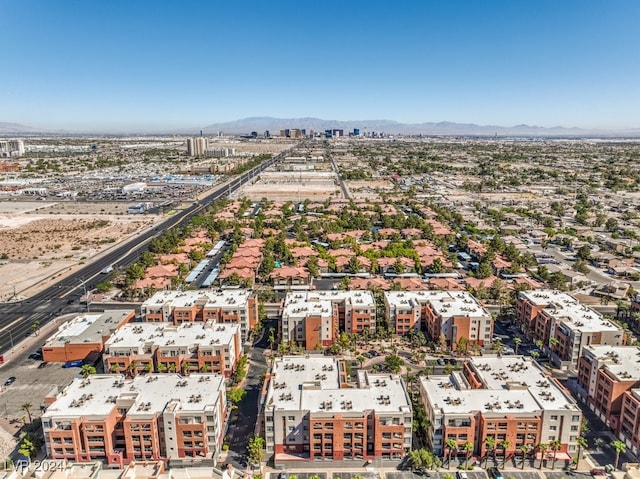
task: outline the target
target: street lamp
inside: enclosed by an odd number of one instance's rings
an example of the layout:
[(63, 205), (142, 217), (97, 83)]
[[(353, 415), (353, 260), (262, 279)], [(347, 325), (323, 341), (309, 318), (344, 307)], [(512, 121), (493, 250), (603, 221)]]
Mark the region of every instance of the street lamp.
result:
[(89, 299), (87, 294), (86, 285), (83, 279), (79, 278), (76, 278), (77, 282), (78, 280), (83, 289), (83, 294), (85, 298), (87, 312), (89, 312)]

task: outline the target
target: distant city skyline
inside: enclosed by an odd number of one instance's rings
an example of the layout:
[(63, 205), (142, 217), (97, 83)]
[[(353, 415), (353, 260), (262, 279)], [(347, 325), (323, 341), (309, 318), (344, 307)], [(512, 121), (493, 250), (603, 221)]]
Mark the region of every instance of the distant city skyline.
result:
[(509, 1), (407, 1), (396, 4), (330, 0), (317, 4), (290, 1), (268, 2), (143, 1), (67, 2), (4, 0), (0, 6), (5, 41), (0, 48), (5, 67), (0, 84), (3, 99), (0, 120), (53, 130), (88, 131), (125, 131), (196, 130), (211, 124), (258, 116), (285, 118), (313, 117), (341, 121), (388, 119), (404, 123), (451, 122), (506, 126), (521, 124), (615, 130), (640, 129), (640, 28), (640, 1), (622, 0), (605, 3), (595, 0), (517, 2)]

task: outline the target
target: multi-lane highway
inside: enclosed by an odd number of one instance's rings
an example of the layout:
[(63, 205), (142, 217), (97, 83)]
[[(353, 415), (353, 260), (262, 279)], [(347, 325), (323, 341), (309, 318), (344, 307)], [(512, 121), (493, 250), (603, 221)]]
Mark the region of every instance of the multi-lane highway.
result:
[(216, 188), (207, 195), (192, 205), (180, 211), (148, 230), (144, 231), (113, 248), (94, 261), (49, 287), (27, 299), (18, 302), (0, 303), (0, 355), (9, 351), (26, 336), (33, 334), (33, 327), (43, 326), (57, 316), (66, 313), (80, 310), (79, 299), (103, 279), (102, 270), (110, 266), (125, 267), (135, 262), (143, 251), (147, 249), (152, 238), (160, 235), (169, 228), (183, 226), (195, 215), (207, 208), (214, 200), (228, 196), (246, 183), (253, 179), (264, 170), (291, 152), (295, 147), (277, 155), (248, 171), (237, 176)]

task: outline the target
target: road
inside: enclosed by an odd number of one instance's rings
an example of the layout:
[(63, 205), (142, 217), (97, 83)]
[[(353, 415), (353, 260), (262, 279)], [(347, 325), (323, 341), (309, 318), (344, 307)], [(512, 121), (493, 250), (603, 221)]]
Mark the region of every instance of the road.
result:
[(337, 165), (331, 153), (330, 147), (326, 141), (326, 154), (330, 161), (333, 169), (338, 179), (341, 190), (343, 195), (345, 199), (351, 199), (350, 194), (347, 188), (341, 175)]
[(20, 302), (0, 303), (0, 353), (12, 350), (19, 341), (32, 333), (32, 327), (43, 326), (60, 314), (81, 310), (77, 305), (82, 295), (94, 288), (103, 278), (102, 270), (108, 266), (126, 267), (135, 262), (146, 249), (153, 238), (162, 234), (165, 230), (186, 225), (191, 218), (206, 209), (213, 201), (230, 195), (297, 147), (296, 146), (277, 155), (246, 172), (239, 175), (216, 188), (196, 202), (159, 223), (154, 228), (141, 232), (134, 237), (114, 247), (100, 257), (69, 276), (27, 299)]
[(258, 417), (258, 409), (262, 385), (262, 378), (267, 371), (267, 362), (264, 355), (265, 350), (268, 346), (268, 332), (270, 327), (277, 327), (277, 320), (265, 321), (264, 333), (254, 344), (249, 354), (250, 358), (246, 381), (244, 388), (247, 394), (239, 404), (234, 414), (228, 431), (229, 443), (229, 450), (227, 462), (231, 462), (237, 470), (243, 470), (247, 467), (246, 454), (246, 449), (248, 438), (254, 435)]

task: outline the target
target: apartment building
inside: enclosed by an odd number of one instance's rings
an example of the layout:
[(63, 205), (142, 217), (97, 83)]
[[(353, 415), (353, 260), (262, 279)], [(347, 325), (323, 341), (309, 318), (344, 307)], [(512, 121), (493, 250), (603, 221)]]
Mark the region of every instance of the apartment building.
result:
[(48, 399), (49, 405), (42, 416), (42, 422), (47, 456), (53, 459), (63, 459), (80, 462), (98, 460), (120, 467), (133, 461), (178, 459), (187, 457), (198, 458), (214, 458), (222, 445), (226, 415), (226, 396), (223, 377), (215, 374), (195, 374), (185, 377), (175, 374), (150, 374), (129, 379), (121, 375), (93, 375), (85, 379), (78, 378), (54, 397)]
[[(458, 446), (457, 454), (464, 455), (463, 445), (467, 442), (473, 443), (473, 455), (482, 458), (487, 454), (486, 438), (493, 437), (498, 447), (498, 455), (522, 454), (520, 447), (527, 444), (533, 453), (540, 444), (556, 440), (562, 444), (556, 458), (568, 460), (570, 454), (576, 452), (582, 414), (568, 392), (531, 359), (519, 356), (473, 358), (466, 361), (462, 371), (446, 376), (420, 377), (419, 390), (426, 414), (432, 425), (428, 431), (427, 444), (437, 454), (446, 455), (446, 439), (454, 439)], [(508, 450), (504, 450), (498, 445), (508, 440)]]
[(231, 378), (241, 354), (240, 326), (236, 324), (202, 323), (189, 322), (176, 325), (172, 323), (133, 323), (127, 324), (118, 329), (105, 344), (103, 359), (105, 371), (133, 375), (150, 372), (190, 373), (199, 372), (218, 373), (227, 378)]
[(356, 384), (347, 384), (348, 379), (344, 363), (338, 358), (321, 356), (313, 357), (291, 356), (275, 359), (265, 386), (262, 416), (262, 423), (267, 453), (273, 453), (276, 465), (286, 464), (288, 453), (309, 461), (334, 460), (400, 460), (411, 447), (412, 429), (412, 412), (411, 403), (400, 375), (374, 374), (359, 370)]
[(579, 392), (588, 405), (607, 425), (617, 432), (621, 430), (622, 408), (625, 393), (640, 386), (640, 348), (632, 346), (591, 345), (583, 347), (578, 365), (578, 378)]
[(60, 325), (54, 335), (48, 338), (42, 348), (43, 360), (49, 362), (60, 362), (84, 360), (93, 355), (100, 355), (103, 351), (105, 342), (117, 329), (135, 319), (135, 310), (114, 310), (101, 313), (81, 313)]
[(607, 320), (598, 312), (582, 304), (568, 294), (553, 290), (521, 291), (516, 304), (516, 317), (522, 328), (534, 341), (541, 340), (554, 365), (563, 369), (576, 370), (581, 351), (586, 346), (599, 344), (617, 346), (624, 344), (624, 333), (622, 329), (612, 322)]
[(187, 139), (187, 156), (203, 156), (208, 148), (208, 139), (204, 137), (195, 137)]
[(477, 344), (481, 346), (491, 342), (493, 331), (493, 321), (490, 313), (484, 309), (471, 294), (461, 291), (389, 291), (384, 293), (385, 309), (391, 325), (397, 334), (405, 334), (412, 330), (424, 330), (432, 340), (443, 342), (449, 347), (456, 350), (461, 339), (466, 338), (470, 344)]
[(636, 455), (640, 454), (640, 388), (636, 387), (627, 391), (623, 394), (623, 398), (621, 410), (619, 431), (618, 436), (627, 446), (632, 453)]
[(202, 290), (194, 291), (159, 291), (141, 305), (141, 314), (146, 322), (172, 322), (176, 324), (187, 322), (235, 323), (240, 325), (242, 339), (246, 340), (251, 330), (258, 323), (258, 302), (257, 297), (250, 289), (228, 289), (219, 291)]
[(0, 157), (20, 157), (24, 155), (25, 149), (23, 140), (4, 140), (0, 142)]
[(282, 340), (288, 343), (293, 342), (302, 345), (308, 350), (329, 346), (338, 338), (340, 332), (355, 333), (361, 333), (375, 330), (376, 324), (376, 307), (373, 295), (370, 291), (299, 291), (287, 293), (282, 314)]

